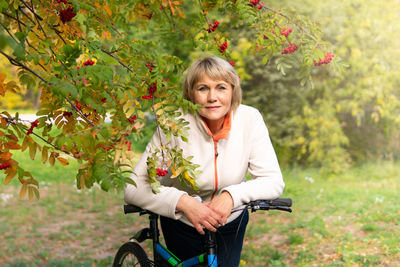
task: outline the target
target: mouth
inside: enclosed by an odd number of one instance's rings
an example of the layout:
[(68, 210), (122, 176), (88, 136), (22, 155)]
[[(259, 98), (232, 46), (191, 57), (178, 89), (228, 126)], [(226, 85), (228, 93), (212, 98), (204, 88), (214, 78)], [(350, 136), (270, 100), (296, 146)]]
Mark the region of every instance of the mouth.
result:
[(210, 107), (206, 107), (206, 109), (210, 110), (214, 110), (220, 108), (220, 106), (208, 106)]

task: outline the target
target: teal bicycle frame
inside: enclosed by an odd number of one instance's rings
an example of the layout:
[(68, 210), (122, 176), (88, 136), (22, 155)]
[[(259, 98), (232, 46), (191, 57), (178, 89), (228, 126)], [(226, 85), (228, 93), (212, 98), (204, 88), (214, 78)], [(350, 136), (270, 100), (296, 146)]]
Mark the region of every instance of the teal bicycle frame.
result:
[(199, 255), (183, 261), (179, 259), (170, 251), (163, 245), (159, 241), (159, 236), (158, 221), (159, 215), (146, 211), (147, 212), (139, 211), (143, 214), (150, 214), (149, 218), (150, 222), (150, 228), (145, 228), (140, 231), (132, 238), (140, 242), (150, 238), (153, 242), (154, 262), (154, 266), (161, 266), (190, 267), (199, 264), (206, 264), (210, 267), (217, 267), (218, 265), (217, 255), (216, 248), (216, 240), (215, 233), (205, 230), (206, 236), (206, 243), (205, 252)]

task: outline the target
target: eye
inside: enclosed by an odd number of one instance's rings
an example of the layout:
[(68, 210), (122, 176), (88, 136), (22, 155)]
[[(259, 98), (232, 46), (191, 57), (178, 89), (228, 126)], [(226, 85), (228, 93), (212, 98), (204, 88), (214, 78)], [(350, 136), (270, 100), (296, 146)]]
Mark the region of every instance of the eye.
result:
[(203, 86), (200, 87), (196, 89), (199, 91), (204, 91), (208, 89), (207, 87)]
[(226, 86), (222, 86), (222, 85), (218, 87), (218, 89), (225, 90), (226, 88)]

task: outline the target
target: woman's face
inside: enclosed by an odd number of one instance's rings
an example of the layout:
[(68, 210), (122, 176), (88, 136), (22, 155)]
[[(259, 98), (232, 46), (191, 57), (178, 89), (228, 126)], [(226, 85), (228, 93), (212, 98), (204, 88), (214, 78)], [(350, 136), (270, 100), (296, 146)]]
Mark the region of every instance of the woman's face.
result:
[(205, 119), (207, 123), (212, 122), (224, 121), (224, 116), (231, 110), (231, 106), (233, 91), (231, 84), (225, 81), (221, 80), (212, 80), (207, 74), (193, 87), (194, 99), (194, 104), (201, 104), (203, 107), (199, 110), (199, 114)]

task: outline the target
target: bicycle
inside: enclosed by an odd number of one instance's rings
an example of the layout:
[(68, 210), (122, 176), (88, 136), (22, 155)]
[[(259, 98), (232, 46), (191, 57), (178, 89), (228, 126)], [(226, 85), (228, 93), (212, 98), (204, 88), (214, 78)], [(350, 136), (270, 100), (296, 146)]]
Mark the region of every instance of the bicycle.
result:
[[(192, 258), (182, 261), (179, 259), (170, 251), (166, 247), (160, 243), (159, 238), (160, 234), (158, 224), (159, 215), (153, 213), (133, 205), (124, 205), (124, 213), (138, 213), (141, 215), (149, 214), (150, 226), (141, 230), (132, 237), (131, 236), (130, 241), (122, 245), (117, 252), (113, 263), (113, 267), (130, 266), (136, 266), (147, 267), (154, 266), (159, 267), (180, 266), (184, 267), (199, 266), (218, 267), (216, 239), (215, 233), (207, 230), (205, 232), (207, 241), (204, 253)], [(244, 208), (238, 209), (231, 212), (241, 211), (245, 209), (249, 209), (253, 212), (260, 210), (280, 210), (288, 212), (292, 212), (291, 206), (293, 202), (288, 198), (280, 198), (273, 200), (258, 200), (247, 203)], [(154, 258), (153, 260), (149, 259), (145, 251), (139, 244), (140, 243), (148, 239), (152, 240)]]

